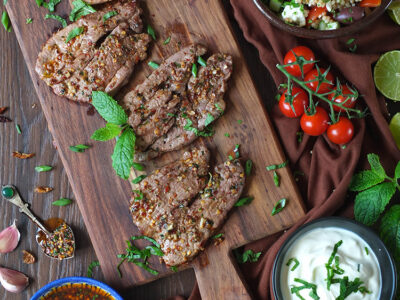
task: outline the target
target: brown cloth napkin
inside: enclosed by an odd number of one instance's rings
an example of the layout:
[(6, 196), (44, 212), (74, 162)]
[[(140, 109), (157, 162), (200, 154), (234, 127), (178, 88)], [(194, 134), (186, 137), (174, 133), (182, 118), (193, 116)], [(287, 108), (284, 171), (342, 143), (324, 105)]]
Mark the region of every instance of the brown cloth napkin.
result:
[[(265, 253), (257, 263), (247, 263), (240, 266), (246, 281), (256, 299), (273, 299), (271, 285), (271, 272), (274, 259), (283, 241), (299, 226), (314, 219), (335, 214), (353, 217), (353, 200), (345, 196), (352, 176), (357, 168), (368, 168), (366, 157), (368, 153), (378, 153), (386, 170), (393, 175), (395, 163), (400, 160), (400, 152), (397, 148), (388, 127), (388, 114), (384, 98), (376, 93), (371, 66), (381, 54), (389, 50), (400, 49), (400, 26), (395, 25), (387, 15), (382, 16), (379, 20), (358, 34), (338, 39), (322, 40), (310, 40), (297, 38), (274, 27), (261, 14), (251, 0), (231, 0), (235, 16), (247, 40), (258, 48), (261, 60), (268, 69), (277, 84), (285, 82), (285, 78), (275, 66), (278, 63), (282, 63), (285, 52), (297, 45), (305, 45), (311, 48), (318, 59), (332, 65), (333, 71), (354, 85), (363, 96), (360, 102), (368, 106), (371, 115), (364, 119), (355, 121), (355, 136), (345, 149), (331, 143), (325, 135), (316, 138), (305, 135), (301, 143), (297, 142), (296, 132), (300, 131), (299, 121), (284, 117), (276, 105), (270, 114), (292, 169), (304, 172), (304, 176), (300, 177), (299, 186), (308, 211), (306, 216), (288, 231), (271, 236), (246, 246), (246, 248)], [(354, 54), (349, 51), (345, 41), (353, 37), (358, 47)], [(201, 299), (197, 285), (189, 299)], [(263, 100), (273, 101), (274, 94), (271, 98)]]

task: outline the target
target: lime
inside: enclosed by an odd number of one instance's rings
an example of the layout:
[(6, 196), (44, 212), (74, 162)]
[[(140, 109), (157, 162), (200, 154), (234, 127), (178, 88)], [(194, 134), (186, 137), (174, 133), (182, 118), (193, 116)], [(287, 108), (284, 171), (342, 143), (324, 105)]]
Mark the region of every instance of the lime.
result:
[(400, 51), (396, 50), (385, 53), (381, 56), (377, 62), (374, 69), (374, 78), (375, 84), (377, 88), (384, 96), (388, 98), (396, 101), (400, 101)]
[(396, 113), (393, 117), (390, 123), (389, 127), (392, 134), (394, 138), (398, 148), (400, 149), (400, 113)]
[(400, 1), (393, 1), (389, 7), (388, 6), (388, 11), (389, 15), (396, 24), (400, 25)]

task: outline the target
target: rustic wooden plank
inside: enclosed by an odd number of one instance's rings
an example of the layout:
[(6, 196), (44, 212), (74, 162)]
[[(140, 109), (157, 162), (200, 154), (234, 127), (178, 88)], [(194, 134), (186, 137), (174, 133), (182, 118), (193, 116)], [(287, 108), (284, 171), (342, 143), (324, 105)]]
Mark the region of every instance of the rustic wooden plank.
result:
[[(285, 161), (283, 154), (258, 94), (251, 79), (242, 54), (233, 35), (221, 3), (217, 0), (203, 1), (161, 1), (149, 0), (145, 3), (148, 18), (160, 37), (152, 52), (152, 59), (161, 58), (176, 50), (179, 40), (182, 46), (194, 41), (200, 41), (209, 46), (212, 51), (223, 51), (234, 55), (234, 76), (230, 83), (231, 87), (227, 95), (227, 111), (216, 127), (217, 133), (208, 144), (214, 148), (216, 162), (224, 160), (228, 151), (237, 143), (241, 144), (242, 157), (253, 159), (255, 167), (253, 176), (249, 180), (246, 193), (255, 197), (254, 202), (249, 206), (238, 209), (233, 212), (223, 230), (227, 237), (226, 242), (229, 248), (238, 246), (288, 227), (303, 214), (303, 208), (291, 174), (287, 168), (278, 171), (283, 179), (280, 189), (274, 186), (271, 174), (265, 171), (265, 165)], [(39, 80), (33, 70), (36, 57), (41, 45), (50, 35), (49, 21), (43, 20), (46, 10), (37, 8), (34, 2), (22, 3), (22, 0), (15, 0), (8, 3), (9, 12), (26, 61), (40, 99), (51, 132), (57, 142), (59, 153), (64, 165), (96, 252), (102, 264), (106, 279), (110, 283), (116, 286), (128, 286), (153, 280), (152, 276), (133, 266), (125, 265), (122, 269), (125, 275), (123, 279), (118, 278), (115, 267), (118, 262), (116, 254), (122, 252), (125, 246), (123, 241), (137, 232), (132, 223), (127, 209), (130, 185), (114, 176), (109, 155), (112, 153), (113, 143), (92, 143), (94, 147), (82, 154), (69, 151), (68, 146), (80, 143), (91, 143), (89, 138), (92, 132), (105, 123), (97, 116), (88, 116), (87, 111), (88, 107), (69, 102), (55, 96), (45, 84)], [(274, 203), (282, 197), (290, 198), (288, 206), (282, 213), (272, 218), (269, 215)], [(145, 66), (137, 69), (131, 84), (134, 84), (150, 71)], [(59, 14), (66, 15), (69, 10), (64, 1), (57, 9)], [(161, 46), (163, 39), (172, 34), (173, 41), (167, 46)], [(28, 26), (24, 24), (27, 17), (33, 17), (34, 23)], [(164, 266), (158, 266), (162, 276), (169, 272)], [(228, 131), (232, 136), (229, 140), (223, 135)], [(243, 124), (238, 124), (236, 120), (243, 120)]]

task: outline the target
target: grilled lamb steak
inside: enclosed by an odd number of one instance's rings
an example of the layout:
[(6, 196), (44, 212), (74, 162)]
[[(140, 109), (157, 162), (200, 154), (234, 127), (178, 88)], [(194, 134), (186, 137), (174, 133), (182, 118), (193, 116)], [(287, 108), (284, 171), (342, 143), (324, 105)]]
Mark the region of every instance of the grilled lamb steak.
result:
[[(191, 151), (191, 159), (186, 158), (190, 154), (186, 153), (183, 160), (156, 171), (140, 183), (140, 189), (135, 191), (132, 199), (130, 209), (134, 222), (142, 233), (155, 239), (160, 245), (164, 253), (163, 260), (168, 266), (174, 266), (182, 264), (190, 260), (203, 249), (207, 241), (222, 224), (228, 213), (240, 197), (245, 181), (243, 169), (238, 161), (228, 161), (216, 167), (213, 174), (205, 184), (204, 175), (208, 172), (207, 164), (204, 160), (208, 154), (200, 154), (207, 150), (195, 149)], [(177, 170), (180, 175), (176, 176)]]
[[(147, 34), (141, 33), (143, 25), (140, 16), (141, 11), (134, 0), (121, 0), (94, 13), (85, 16), (53, 35), (44, 46), (38, 57), (36, 65), (36, 71), (43, 80), (50, 86), (57, 95), (64, 96), (72, 100), (86, 102), (90, 102), (92, 90), (101, 90), (111, 94), (115, 93), (126, 81), (133, 70), (134, 65), (147, 57), (146, 53), (150, 38)], [(84, 31), (66, 43), (67, 36), (74, 30), (80, 30)], [(102, 16), (111, 11), (117, 11), (118, 14), (104, 21)]]

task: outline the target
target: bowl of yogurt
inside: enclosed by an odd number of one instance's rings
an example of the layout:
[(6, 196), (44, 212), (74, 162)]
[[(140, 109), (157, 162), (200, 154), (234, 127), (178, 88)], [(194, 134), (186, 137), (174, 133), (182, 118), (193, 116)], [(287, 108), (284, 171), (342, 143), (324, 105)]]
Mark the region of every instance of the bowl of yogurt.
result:
[(397, 279), (394, 260), (381, 240), (371, 229), (355, 221), (339, 217), (327, 217), (305, 224), (294, 232), (283, 244), (276, 257), (273, 268), (272, 277), (273, 292), (276, 300), (363, 300), (395, 300)]

